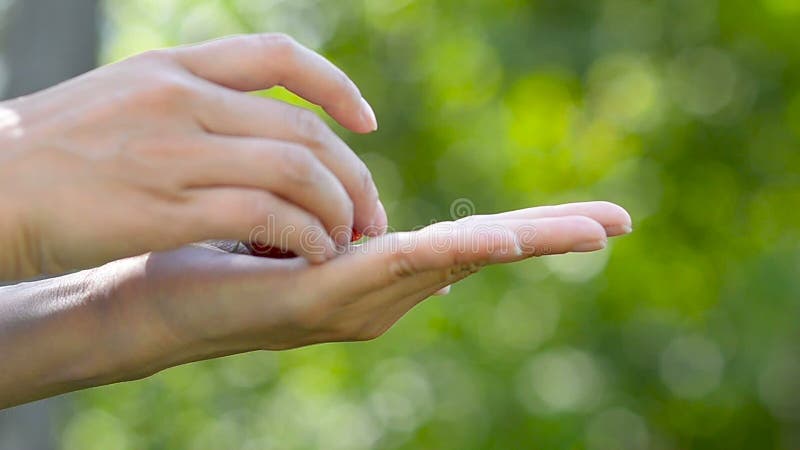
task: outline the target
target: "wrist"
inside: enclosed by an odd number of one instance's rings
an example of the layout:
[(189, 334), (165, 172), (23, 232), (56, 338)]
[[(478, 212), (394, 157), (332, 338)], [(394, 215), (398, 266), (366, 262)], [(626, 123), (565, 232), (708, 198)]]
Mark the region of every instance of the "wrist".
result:
[[(101, 281), (92, 290), (98, 306), (94, 314), (102, 324), (106, 342), (114, 343), (104, 349), (109, 354), (105, 364), (97, 367), (106, 383), (141, 379), (165, 369), (186, 363), (231, 353), (224, 350), (218, 340), (198, 333), (196, 329), (176, 323), (172, 315), (191, 316), (192, 306), (185, 304), (185, 298), (176, 299), (169, 287), (171, 283), (167, 274), (155, 273), (148, 266), (149, 254), (112, 262), (94, 270), (94, 278)], [(177, 314), (171, 306), (178, 308)], [(199, 281), (193, 280), (192, 285)]]
[(89, 295), (93, 298), (91, 313), (102, 334), (104, 343), (99, 351), (99, 357), (90, 366), (95, 377), (104, 384), (140, 379), (172, 366), (171, 358), (185, 351), (188, 346), (184, 341), (176, 338), (163, 325), (154, 304), (153, 294), (147, 285), (146, 256), (140, 256), (112, 262), (92, 270), (93, 285)]
[(0, 288), (0, 354), (3, 358), (0, 374), (0, 409), (46, 397), (89, 387), (142, 378), (168, 367), (201, 358), (190, 351), (191, 346), (170, 336), (160, 324), (139, 280), (146, 266), (146, 256), (114, 262), (102, 267), (55, 278)]

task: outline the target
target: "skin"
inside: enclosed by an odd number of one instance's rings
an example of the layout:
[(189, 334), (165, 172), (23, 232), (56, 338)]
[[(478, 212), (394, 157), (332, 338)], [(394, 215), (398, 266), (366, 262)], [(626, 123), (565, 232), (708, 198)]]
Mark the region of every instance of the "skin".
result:
[[(436, 224), (415, 232), (385, 234), (388, 220), (367, 167), (314, 113), (276, 101), (248, 96), (246, 92), (281, 85), (318, 105), (343, 126), (363, 134), (377, 129), (376, 117), (351, 80), (328, 61), (281, 34), (231, 37), (193, 46), (154, 51), (100, 69), (46, 91), (0, 104), (0, 279), (18, 279), (82, 268), (89, 269), (55, 278), (0, 288), (0, 408), (93, 386), (141, 378), (179, 364), (253, 350), (280, 350), (326, 342), (365, 340), (378, 337), (418, 303), (490, 264), (512, 263), (534, 256), (602, 250), (609, 237), (631, 232), (630, 215), (617, 205), (600, 202), (533, 208)], [(249, 240), (295, 252), (298, 258), (278, 260), (250, 255), (239, 241)], [(362, 245), (349, 245), (352, 228), (372, 238)], [(185, 245), (211, 239), (227, 240)]]
[(149, 52), (97, 70), (37, 94), (0, 103), (0, 243), (0, 280), (22, 279), (42, 274), (57, 274), (151, 251), (165, 250), (208, 239), (248, 239), (255, 228), (316, 230), (319, 237), (313, 252), (292, 237), (281, 242), (271, 233), (259, 233), (263, 243), (279, 245), (317, 264), (334, 257), (337, 247), (348, 244), (352, 227), (369, 235), (378, 235), (386, 228), (386, 217), (368, 168), (315, 113), (281, 102), (252, 96), (245, 93), (280, 85), (317, 104), (342, 125), (355, 132), (366, 133), (378, 129), (374, 113), (352, 81), (331, 63), (281, 33), (233, 37), (191, 46)]
[(109, 383), (142, 378), (174, 365), (255, 350), (282, 350), (324, 342), (369, 340), (381, 335), (414, 306), (444, 288), (471, 275), (486, 265), (513, 263), (534, 256), (601, 250), (609, 237), (631, 231), (630, 217), (622, 208), (604, 201), (527, 209), (436, 224), (415, 232), (387, 234), (348, 248), (346, 254), (319, 266), (300, 258), (282, 260), (263, 258), (226, 251), (244, 247), (235, 242), (193, 245), (176, 250), (129, 258), (60, 278), (0, 288), (0, 354), (4, 355), (0, 378), (0, 408), (57, 394)]

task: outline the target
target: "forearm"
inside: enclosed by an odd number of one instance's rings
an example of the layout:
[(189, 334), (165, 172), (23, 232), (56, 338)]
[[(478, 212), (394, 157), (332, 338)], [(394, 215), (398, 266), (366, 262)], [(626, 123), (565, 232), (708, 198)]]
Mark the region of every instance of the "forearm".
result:
[(118, 304), (113, 297), (123, 280), (117, 279), (110, 268), (106, 267), (77, 273), (57, 278), (0, 288), (0, 408), (6, 407), (85, 388), (145, 376), (155, 370), (149, 368), (149, 352), (154, 346), (147, 334), (138, 333), (142, 319), (136, 305)]
[(92, 384), (102, 371), (103, 353), (96, 347), (103, 344), (100, 324), (90, 310), (92, 291), (93, 286), (86, 271), (58, 278), (0, 288), (0, 392), (0, 407), (6, 407), (82, 388)]

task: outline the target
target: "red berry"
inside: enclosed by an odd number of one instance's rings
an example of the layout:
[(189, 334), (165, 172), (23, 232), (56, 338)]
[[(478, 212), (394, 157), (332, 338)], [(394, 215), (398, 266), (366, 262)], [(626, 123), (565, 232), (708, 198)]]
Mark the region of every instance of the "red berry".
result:
[(290, 251), (281, 249), (281, 248), (261, 244), (254, 242), (250, 242), (247, 246), (251, 253), (255, 256), (277, 259), (287, 259), (296, 257), (297, 255)]
[[(296, 257), (298, 256), (291, 251), (282, 249), (277, 247), (261, 244), (252, 241), (245, 244), (254, 256), (277, 259), (287, 259)], [(363, 234), (353, 229), (352, 231), (351, 242), (355, 242), (363, 238)]]

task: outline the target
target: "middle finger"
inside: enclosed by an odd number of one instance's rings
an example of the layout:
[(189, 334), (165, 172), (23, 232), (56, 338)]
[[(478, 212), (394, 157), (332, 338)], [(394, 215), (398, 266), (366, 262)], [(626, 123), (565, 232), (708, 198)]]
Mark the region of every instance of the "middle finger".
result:
[(227, 135), (259, 137), (298, 143), (312, 150), (319, 160), (337, 176), (350, 196), (355, 207), (353, 220), (356, 229), (370, 236), (381, 235), (387, 225), (385, 213), (378, 203), (378, 192), (369, 170), (363, 162), (314, 112), (272, 99), (265, 99), (212, 85), (206, 100), (209, 104), (197, 107), (197, 117), (203, 127), (211, 133)]

